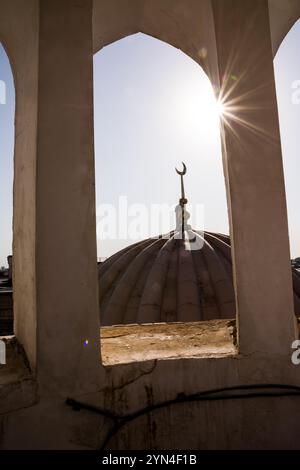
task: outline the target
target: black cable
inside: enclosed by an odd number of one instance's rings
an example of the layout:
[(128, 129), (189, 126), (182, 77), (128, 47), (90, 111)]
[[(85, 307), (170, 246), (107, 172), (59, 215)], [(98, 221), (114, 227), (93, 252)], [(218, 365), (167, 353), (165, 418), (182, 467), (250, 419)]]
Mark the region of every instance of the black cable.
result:
[[(139, 417), (161, 408), (181, 403), (200, 401), (211, 401), (233, 399), (272, 397), (300, 396), (300, 387), (295, 385), (279, 384), (251, 384), (249, 385), (241, 385), (204, 391), (189, 395), (180, 394), (174, 399), (148, 406), (137, 411), (126, 415), (119, 415), (109, 410), (104, 409), (70, 398), (66, 398), (66, 404), (72, 407), (75, 411), (86, 410), (99, 414), (114, 421), (112, 428), (107, 434), (100, 449), (104, 450), (111, 438), (117, 434), (121, 428)], [(285, 390), (282, 392), (278, 391), (258, 392), (251, 393), (252, 390)], [(250, 391), (250, 393), (227, 393), (232, 392), (242, 391), (244, 390)]]

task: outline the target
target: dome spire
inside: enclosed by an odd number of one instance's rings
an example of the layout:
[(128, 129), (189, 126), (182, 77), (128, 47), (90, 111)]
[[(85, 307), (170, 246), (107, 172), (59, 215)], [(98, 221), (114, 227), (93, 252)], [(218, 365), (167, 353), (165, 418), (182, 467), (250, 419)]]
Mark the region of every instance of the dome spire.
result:
[(185, 175), (187, 170), (186, 166), (184, 162), (182, 162), (183, 167), (183, 171), (179, 171), (175, 166), (175, 169), (178, 175), (180, 175), (181, 181), (181, 197), (179, 200), (179, 204), (181, 208), (181, 229), (182, 237), (184, 240), (185, 226), (186, 222), (185, 217), (186, 214), (185, 209), (185, 205), (186, 205), (188, 201), (185, 196), (183, 175), (184, 176)]

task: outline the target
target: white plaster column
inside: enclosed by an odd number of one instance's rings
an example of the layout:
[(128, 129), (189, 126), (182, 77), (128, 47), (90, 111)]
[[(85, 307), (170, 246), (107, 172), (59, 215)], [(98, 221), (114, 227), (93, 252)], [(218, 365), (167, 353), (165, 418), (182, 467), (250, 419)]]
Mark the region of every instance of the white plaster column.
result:
[(92, 39), (92, 0), (40, 0), (39, 51), (38, 130), (37, 157), (36, 268), (37, 290), (37, 371), (41, 393), (66, 395), (94, 391), (98, 385), (98, 371), (100, 367), (96, 241), (93, 130), (93, 62)]
[(296, 336), (296, 327), (294, 313), (285, 193), (279, 127), (275, 87), (267, 0), (212, 0), (215, 23), (216, 43), (221, 91), (227, 111), (223, 127), (223, 154), (229, 204), (238, 315), (239, 348), (241, 353), (290, 354), (291, 342)]

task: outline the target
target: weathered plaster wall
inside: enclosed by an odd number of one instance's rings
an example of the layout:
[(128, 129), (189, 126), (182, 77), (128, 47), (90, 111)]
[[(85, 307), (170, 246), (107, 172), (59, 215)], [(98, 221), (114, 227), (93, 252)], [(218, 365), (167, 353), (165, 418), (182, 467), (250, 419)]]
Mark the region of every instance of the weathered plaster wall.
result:
[[(66, 404), (63, 397), (43, 400), (33, 406), (0, 415), (0, 449), (99, 449), (103, 447), (110, 449), (300, 449), (299, 397), (262, 397), (198, 402), (191, 398), (195, 393), (240, 385), (271, 384), (300, 385), (299, 366), (292, 366), (289, 356), (272, 358), (264, 356), (257, 358), (242, 355), (233, 357), (202, 359), (180, 359), (151, 361), (106, 367), (101, 389), (94, 395), (68, 396), (95, 408), (95, 412), (83, 408), (76, 411)], [(116, 421), (100, 414), (99, 409), (117, 416), (130, 416), (118, 432), (110, 434)], [(277, 389), (251, 391), (254, 392), (285, 392)]]
[[(96, 244), (93, 128), (92, 1), (16, 0), (0, 0), (0, 38), (7, 50), (14, 72), (16, 91), (16, 120), (14, 198), (14, 287), (15, 331), (19, 341), (24, 347), (32, 368), (37, 370), (40, 384), (46, 384), (44, 390), (51, 389), (58, 393), (63, 390), (63, 383), (73, 388), (82, 384), (85, 389), (98, 382), (98, 376), (90, 370), (98, 367), (99, 358)], [(91, 346), (84, 350), (84, 341), (88, 338)], [(82, 368), (82, 377), (78, 380), (78, 373)], [(66, 361), (60, 361), (62, 353)]]
[[(93, 121), (92, 0), (40, 0), (39, 50), (39, 67), (37, 159), (37, 177), (36, 202), (37, 210), (36, 227), (37, 239), (36, 248), (38, 331), (38, 377), (41, 393), (59, 395), (76, 389), (78, 393), (97, 388), (98, 384), (99, 352), (98, 285), (97, 271)], [(90, 346), (85, 349), (84, 342), (87, 338)]]
[[(259, 0), (244, 3), (237, 0), (212, 0), (214, 15), (219, 69), (221, 84), (221, 92), (225, 105), (225, 118), (222, 122), (222, 135), (223, 157), (228, 198), (236, 294), (239, 346), (244, 353), (264, 353), (285, 354), (296, 336), (296, 321), (293, 315), (293, 293), (291, 272), (285, 191), (278, 114), (269, 23), (269, 15), (267, 2)], [(276, 266), (270, 273), (267, 266)]]
[[(180, 49), (200, 63), (211, 77), (215, 75), (216, 59), (214, 32), (214, 23), (212, 15), (211, 0), (111, 0), (107, 2), (100, 0), (94, 0), (93, 22), (94, 52), (113, 42), (131, 34), (141, 32), (151, 35), (168, 43)], [(296, 21), (300, 18), (300, 4), (298, 0), (268, 0), (273, 55), (274, 57), (282, 41)], [(206, 57), (202, 56), (206, 48)]]
[(216, 84), (218, 83), (216, 54), (213, 16), (210, 0), (150, 0), (135, 0), (131, 1), (125, 0), (113, 0), (107, 3), (100, 0), (94, 0), (93, 21), (94, 52), (111, 43), (128, 35), (140, 32), (150, 35), (180, 49), (202, 66)]

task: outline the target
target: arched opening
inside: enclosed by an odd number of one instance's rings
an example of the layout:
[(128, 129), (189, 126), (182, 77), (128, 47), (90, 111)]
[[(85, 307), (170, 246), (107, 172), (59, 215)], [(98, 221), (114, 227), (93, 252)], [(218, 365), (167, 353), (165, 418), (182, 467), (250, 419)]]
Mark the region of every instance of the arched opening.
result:
[(274, 64), (279, 115), (284, 170), (289, 229), (290, 247), (293, 270), (293, 278), (295, 311), (296, 315), (300, 317), (300, 233), (299, 200), (300, 195), (299, 186), (300, 164), (298, 137), (299, 133), (300, 113), (300, 62), (298, 56), (298, 47), (300, 39), (300, 19), (294, 25), (283, 41), (278, 51), (274, 60)]
[[(174, 323), (236, 318), (225, 185), (222, 163), (219, 122), (220, 110), (210, 81), (200, 66), (184, 53), (161, 41), (140, 33), (125, 38), (106, 47), (94, 56), (94, 107), (96, 182), (97, 230), (100, 301), (100, 323), (105, 327), (109, 325)], [(205, 238), (205, 250), (191, 251), (190, 263), (176, 247), (166, 256), (166, 240), (157, 240), (157, 236), (174, 231), (176, 226), (174, 209), (180, 198), (180, 180), (174, 168), (180, 167), (183, 160), (186, 165), (185, 190), (190, 215), (189, 224)], [(164, 266), (161, 273), (161, 261)]]
[[(186, 176), (187, 194), (190, 204), (202, 202), (205, 207), (205, 228), (215, 232), (228, 233), (228, 220), (224, 180), (221, 157), (221, 147), (215, 101), (211, 84), (207, 76), (199, 65), (182, 52), (167, 44), (144, 34), (136, 34), (116, 42), (100, 51), (94, 57), (95, 146), (97, 206), (104, 202), (113, 203), (117, 208), (117, 199), (121, 194), (128, 195), (129, 203), (138, 201), (147, 205), (165, 202), (172, 206), (179, 198), (179, 186), (173, 168), (184, 160), (189, 170)], [(98, 258), (107, 257), (130, 243), (130, 239), (112, 241), (99, 238), (98, 244)], [(163, 233), (170, 228), (167, 220), (161, 227)], [(158, 228), (154, 227), (151, 236), (157, 235)]]
[(12, 227), (13, 211), (13, 194), (14, 140), (15, 93), (13, 76), (8, 57), (2, 44), (0, 42), (0, 154), (1, 158), (0, 181), (1, 194), (0, 203), (1, 224), (0, 237), (0, 335), (8, 335), (13, 333), (13, 315), (12, 292), (12, 245), (13, 231)]

